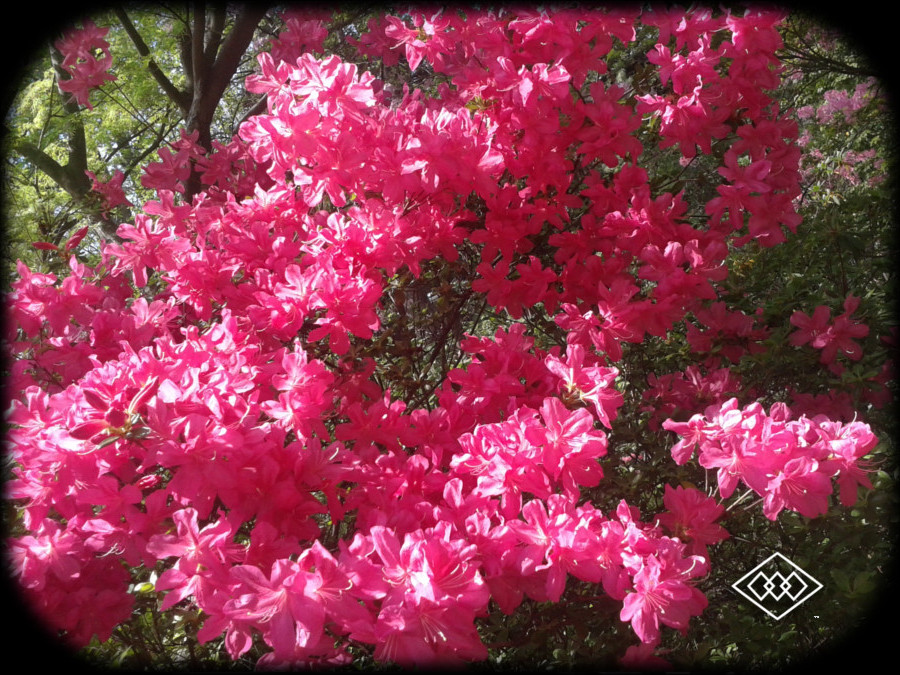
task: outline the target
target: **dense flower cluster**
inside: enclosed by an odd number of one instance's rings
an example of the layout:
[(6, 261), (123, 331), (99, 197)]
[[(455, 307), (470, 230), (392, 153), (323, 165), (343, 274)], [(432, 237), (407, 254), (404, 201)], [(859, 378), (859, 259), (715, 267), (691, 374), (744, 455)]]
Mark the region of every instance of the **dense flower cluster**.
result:
[(683, 436), (671, 451), (676, 463), (683, 464), (691, 458), (695, 449), (699, 448), (698, 462), (706, 469), (716, 468), (720, 495), (724, 498), (731, 497), (739, 481), (764, 498), (764, 514), (773, 521), (784, 507), (811, 518), (824, 514), (828, 508), (828, 497), (832, 492), (832, 478), (837, 477), (841, 503), (849, 507), (857, 502), (857, 485), (871, 487), (862, 458), (878, 443), (867, 424), (855, 421), (848, 424), (833, 421), (822, 415), (810, 419), (804, 416), (791, 420), (791, 411), (784, 403), (775, 403), (767, 415), (759, 403), (752, 403), (741, 410), (733, 397), (721, 405), (711, 406), (702, 414), (695, 415), (687, 422), (665, 421), (662, 426)]
[[(263, 666), (348, 662), (350, 643), (374, 644), (375, 659), (409, 664), (446, 663), (487, 658), (474, 624), (493, 601), (509, 614), (526, 598), (558, 602), (570, 577), (601, 585), (644, 645), (625, 659), (650, 662), (663, 625), (683, 631), (707, 604), (696, 583), (711, 566), (708, 548), (729, 535), (716, 521), (724, 509), (699, 491), (666, 487), (665, 513), (646, 519), (625, 501), (603, 514), (581, 492), (602, 482), (608, 438), (625, 398), (617, 386), (623, 344), (663, 336), (690, 311), (704, 327), (687, 335), (698, 354), (719, 346), (728, 362), (759, 351), (768, 329), (714, 301), (730, 246), (779, 244), (798, 223), (798, 131), (765, 93), (777, 85), (777, 14), (565, 9), (508, 13), (472, 10), (374, 19), (356, 47), (389, 66), (404, 56), (412, 71), (426, 63), (446, 80), (435, 96), (388, 86), (336, 56), (314, 57), (324, 38), (322, 20), (293, 18), (247, 82), (247, 90), (267, 96), (267, 112), (246, 120), (233, 140), (206, 154), (189, 133), (160, 151), (141, 179), (157, 193), (92, 269), (72, 257), (64, 280), (20, 266), (9, 302), (13, 389), (25, 392), (9, 413), (15, 477), (10, 487), (30, 534), (12, 541), (16, 574), (40, 613), (75, 645), (105, 637), (130, 614), (129, 569), (163, 570), (154, 583), (164, 610), (187, 601), (203, 611), (200, 642), (224, 636), (229, 655), (238, 659), (259, 636), (270, 649)], [(866, 480), (860, 460), (875, 444), (866, 424), (790, 417), (786, 407), (737, 406), (738, 380), (715, 368), (655, 382), (656, 396), (669, 400), (655, 421), (685, 437), (671, 452), (683, 464), (699, 444), (701, 466), (717, 469), (724, 498), (742, 481), (762, 496), (770, 519), (785, 507), (812, 516), (823, 513), (834, 475), (846, 505)], [(392, 276), (438, 257), (454, 262), (464, 242), (480, 251), (472, 289), (515, 320), (539, 307), (566, 333), (566, 343), (541, 351), (521, 323), (461, 342), (469, 363), (449, 371), (432, 408), (411, 406), (376, 384), (372, 360), (356, 358), (354, 347), (382, 331), (381, 299)], [(657, 116), (663, 147), (677, 147), (685, 158), (711, 153), (713, 140), (726, 144), (717, 196), (706, 205), (709, 226), (690, 224), (683, 194), (653, 194), (639, 158), (642, 115)], [(649, 61), (659, 69), (657, 90), (631, 107), (622, 88), (602, 79), (613, 41), (632, 42), (638, 20), (660, 31)], [(797, 313), (798, 345), (818, 326), (813, 347), (855, 355), (851, 338), (863, 334), (843, 315), (826, 329), (818, 309), (811, 322)], [(677, 409), (693, 411), (703, 399), (717, 405), (683, 423), (662, 420)], [(182, 199), (192, 166), (206, 189), (188, 202)], [(125, 198), (116, 179), (97, 188), (112, 207)], [(352, 533), (329, 551), (320, 539), (343, 523)], [(96, 46), (101, 28), (69, 41)]]

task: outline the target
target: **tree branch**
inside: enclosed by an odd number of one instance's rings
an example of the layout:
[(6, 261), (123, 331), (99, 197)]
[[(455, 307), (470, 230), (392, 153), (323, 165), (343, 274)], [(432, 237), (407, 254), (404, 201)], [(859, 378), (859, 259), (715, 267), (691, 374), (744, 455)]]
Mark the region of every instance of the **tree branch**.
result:
[[(189, 99), (188, 94), (177, 89), (161, 70), (156, 62), (151, 57), (148, 63), (148, 69), (163, 91), (180, 109), (184, 118), (189, 113)], [(134, 26), (124, 9), (117, 7), (114, 11), (120, 22), (139, 54), (143, 57), (150, 57), (150, 51), (143, 39)]]
[(210, 73), (209, 84), (206, 94), (207, 106), (211, 106), (209, 117), (215, 108), (237, 69), (241, 59), (250, 43), (257, 27), (268, 10), (267, 5), (250, 5), (242, 7), (237, 16), (233, 27), (221, 48)]
[[(198, 132), (197, 143), (208, 151), (211, 147), (211, 129), (213, 117), (221, 99), (235, 72), (261, 20), (268, 10), (267, 5), (251, 5), (241, 7), (236, 17), (234, 25), (221, 47), (213, 63), (198, 67), (197, 62), (203, 60), (203, 32), (203, 24), (198, 17), (205, 16), (198, 8), (194, 14), (194, 30), (191, 37), (194, 80), (194, 87), (190, 110), (186, 119), (187, 130)], [(199, 190), (199, 177), (193, 172), (185, 187), (185, 199), (189, 199)], [(214, 16), (213, 25), (217, 21)]]
[[(185, 91), (187, 99), (193, 100), (195, 85), (191, 45), (192, 39), (190, 26), (186, 19), (184, 22), (184, 29), (178, 34), (178, 43), (182, 69), (186, 79), (186, 87)], [(187, 120), (187, 113), (183, 116)]]
[(817, 72), (821, 71), (838, 73), (851, 76), (863, 78), (876, 76), (875, 72), (869, 68), (853, 66), (836, 60), (813, 49), (806, 51), (790, 46), (786, 46), (781, 57), (783, 61), (789, 61), (798, 63), (797, 68), (806, 72)]
[(13, 149), (51, 179), (73, 197), (80, 198), (84, 193), (72, 180), (67, 168), (63, 166), (30, 142), (23, 139), (17, 139), (12, 142)]
[(60, 88), (59, 83), (69, 78), (68, 73), (62, 68), (62, 55), (55, 47), (51, 45), (50, 50), (51, 64), (56, 74), (57, 89), (61, 96), (64, 109), (68, 114), (73, 115), (77, 114), (80, 108), (71, 95)]
[(191, 36), (191, 57), (193, 73), (194, 89), (192, 100), (192, 104), (203, 97), (206, 80), (206, 75), (209, 71), (208, 65), (205, 61), (203, 52), (205, 32), (205, 8), (202, 2), (196, 2), (194, 12)]
[(210, 18), (208, 33), (208, 39), (204, 51), (204, 61), (207, 63), (214, 63), (217, 53), (222, 41), (226, 15), (225, 6), (224, 5), (216, 5)]
[(103, 232), (108, 238), (117, 239), (115, 224), (100, 213), (86, 198), (91, 188), (91, 182), (79, 165), (70, 163), (65, 166), (61, 165), (43, 151), (24, 139), (18, 139), (13, 144), (13, 148), (70, 195), (74, 201), (83, 206), (91, 220), (99, 224)]
[(236, 128), (238, 127), (251, 117), (262, 114), (267, 110), (268, 95), (263, 94), (251, 108), (247, 110), (238, 122)]
[(75, 199), (80, 199), (89, 191), (91, 183), (84, 173), (87, 169), (86, 142), (83, 123), (79, 115), (80, 108), (68, 94), (59, 88), (59, 83), (66, 74), (61, 64), (61, 54), (51, 45), (50, 53), (52, 65), (56, 73), (57, 88), (63, 99), (63, 106), (71, 123), (67, 146), (67, 163), (62, 165), (48, 155), (43, 150), (24, 139), (15, 140), (12, 145), (22, 156), (29, 160)]
[(172, 131), (177, 125), (177, 123), (166, 124), (164, 119), (157, 132), (154, 139), (140, 155), (134, 159), (124, 171), (124, 175), (128, 177), (134, 169), (142, 167), (144, 159), (159, 147), (162, 143), (166, 135)]

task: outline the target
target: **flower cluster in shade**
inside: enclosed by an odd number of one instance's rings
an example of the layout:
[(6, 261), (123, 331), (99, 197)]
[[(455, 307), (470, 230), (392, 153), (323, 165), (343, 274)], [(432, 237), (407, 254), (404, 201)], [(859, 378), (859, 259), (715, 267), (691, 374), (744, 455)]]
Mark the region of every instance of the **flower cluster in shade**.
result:
[(106, 82), (116, 80), (115, 76), (108, 72), (112, 65), (112, 57), (109, 44), (104, 38), (110, 28), (96, 26), (93, 21), (87, 19), (82, 22), (82, 28), (71, 29), (53, 44), (63, 57), (60, 66), (69, 77), (58, 82), (59, 89), (70, 94), (74, 102), (89, 109), (93, 108), (89, 99), (91, 91), (100, 87)]
[(831, 320), (831, 310), (823, 305), (817, 306), (811, 317), (799, 310), (792, 314), (790, 322), (797, 329), (790, 335), (789, 342), (796, 346), (808, 344), (813, 348), (821, 350), (820, 360), (833, 374), (840, 375), (845, 368), (837, 359), (838, 355), (844, 355), (852, 361), (859, 361), (862, 357), (862, 349), (855, 340), (866, 336), (869, 332), (868, 326), (852, 319), (851, 316), (859, 306), (860, 298), (851, 295), (846, 298), (843, 306), (844, 312)]

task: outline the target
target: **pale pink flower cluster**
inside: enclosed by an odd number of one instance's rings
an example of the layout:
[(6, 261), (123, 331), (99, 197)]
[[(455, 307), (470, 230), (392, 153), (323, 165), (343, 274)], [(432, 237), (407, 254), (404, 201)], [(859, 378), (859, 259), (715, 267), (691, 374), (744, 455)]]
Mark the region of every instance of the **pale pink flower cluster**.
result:
[[(803, 121), (812, 122), (819, 127), (844, 127), (855, 123), (859, 111), (882, 102), (877, 81), (872, 77), (857, 85), (852, 91), (840, 89), (830, 90), (824, 93), (825, 102), (819, 106), (803, 106), (796, 111), (797, 118)], [(884, 163), (877, 155), (873, 148), (862, 150), (846, 150), (831, 158), (827, 165), (833, 177), (843, 179), (827, 181), (835, 190), (842, 186), (855, 186), (860, 184), (864, 178), (860, 174), (860, 168), (874, 169), (866, 180), (867, 185), (873, 186), (885, 180)], [(805, 181), (819, 169), (825, 157), (819, 148), (810, 148), (805, 155), (801, 173)], [(801, 147), (807, 147), (812, 140), (811, 129), (805, 129), (798, 141)]]
[(825, 92), (824, 96), (825, 102), (815, 110), (816, 121), (820, 124), (829, 124), (841, 115), (846, 123), (852, 124), (858, 111), (868, 105), (873, 99), (874, 78), (869, 78), (868, 80), (857, 85), (852, 92), (841, 90), (830, 90)]

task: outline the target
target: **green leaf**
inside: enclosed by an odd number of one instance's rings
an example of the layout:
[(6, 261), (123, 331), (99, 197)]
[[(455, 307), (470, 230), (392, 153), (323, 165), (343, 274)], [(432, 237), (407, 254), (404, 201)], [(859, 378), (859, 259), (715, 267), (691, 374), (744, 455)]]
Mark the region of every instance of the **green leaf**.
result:
[(870, 593), (875, 589), (876, 585), (870, 572), (864, 571), (858, 574), (854, 579), (853, 584), (853, 589), (854, 593), (862, 595)]
[(830, 573), (832, 578), (835, 582), (839, 590), (846, 592), (849, 591), (850, 583), (848, 575), (842, 569), (832, 569)]

